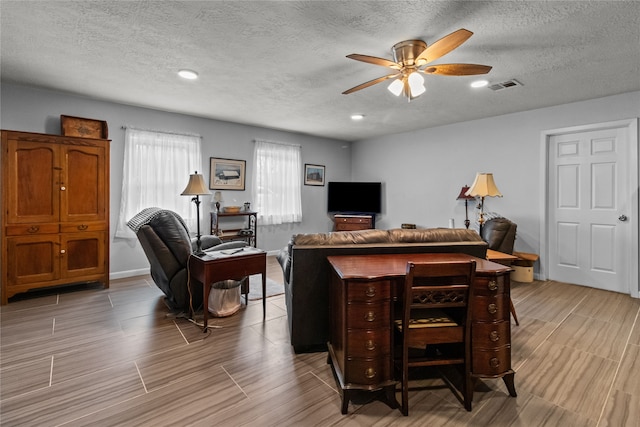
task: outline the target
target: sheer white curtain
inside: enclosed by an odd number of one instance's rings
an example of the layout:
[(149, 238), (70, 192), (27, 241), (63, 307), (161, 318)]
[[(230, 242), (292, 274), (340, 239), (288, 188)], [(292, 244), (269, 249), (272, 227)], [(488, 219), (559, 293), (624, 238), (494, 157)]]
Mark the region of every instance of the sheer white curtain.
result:
[(302, 178), (301, 165), (301, 146), (260, 140), (255, 140), (254, 163), (253, 203), (258, 214), (259, 224), (264, 225), (300, 222), (302, 219), (301, 194), (301, 182)]
[(125, 146), (121, 206), (115, 236), (123, 238), (136, 238), (133, 232), (126, 226), (126, 222), (143, 209), (150, 207), (157, 207), (174, 211), (182, 216), (190, 230), (196, 230), (196, 217), (195, 204), (191, 202), (191, 197), (180, 195), (187, 185), (190, 175), (197, 171), (202, 174), (201, 145), (201, 136), (127, 128), (125, 132)]

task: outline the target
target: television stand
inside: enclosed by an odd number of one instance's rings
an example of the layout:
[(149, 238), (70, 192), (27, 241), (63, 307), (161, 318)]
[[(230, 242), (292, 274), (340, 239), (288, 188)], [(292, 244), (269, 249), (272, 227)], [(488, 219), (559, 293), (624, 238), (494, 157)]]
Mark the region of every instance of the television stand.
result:
[(375, 214), (336, 214), (334, 217), (334, 231), (350, 231), (370, 229), (375, 229)]

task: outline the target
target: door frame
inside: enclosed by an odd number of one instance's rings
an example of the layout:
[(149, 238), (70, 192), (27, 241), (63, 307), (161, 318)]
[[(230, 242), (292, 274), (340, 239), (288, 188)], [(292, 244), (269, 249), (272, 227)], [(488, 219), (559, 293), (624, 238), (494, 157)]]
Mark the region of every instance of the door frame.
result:
[(628, 273), (629, 295), (635, 298), (640, 298), (640, 271), (639, 262), (640, 220), (638, 215), (640, 210), (638, 191), (640, 187), (638, 137), (638, 118), (583, 125), (541, 131), (541, 148), (540, 153), (541, 157), (540, 192), (540, 216), (541, 220), (540, 231), (540, 270), (538, 279), (548, 280), (549, 250), (549, 214), (548, 210), (549, 202), (549, 146), (551, 137), (565, 134), (592, 131), (615, 128), (626, 128), (629, 145), (630, 162), (629, 167), (629, 190), (630, 210), (627, 215), (632, 219), (630, 224), (632, 232), (630, 254), (630, 267)]

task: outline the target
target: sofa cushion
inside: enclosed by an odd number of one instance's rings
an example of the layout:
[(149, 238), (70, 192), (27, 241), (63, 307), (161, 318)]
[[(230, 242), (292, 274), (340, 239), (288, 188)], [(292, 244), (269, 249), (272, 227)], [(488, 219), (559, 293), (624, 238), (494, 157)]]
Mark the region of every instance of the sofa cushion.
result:
[(366, 230), (345, 231), (325, 233), (299, 234), (293, 236), (292, 241), (293, 245), (313, 246), (318, 245), (336, 245), (355, 244), (378, 243), (390, 243), (389, 235), (387, 230), (371, 229)]
[(431, 228), (429, 229), (393, 229), (388, 231), (390, 242), (397, 243), (402, 243), (455, 242), (463, 242), (483, 241), (475, 230), (463, 229), (437, 228)]

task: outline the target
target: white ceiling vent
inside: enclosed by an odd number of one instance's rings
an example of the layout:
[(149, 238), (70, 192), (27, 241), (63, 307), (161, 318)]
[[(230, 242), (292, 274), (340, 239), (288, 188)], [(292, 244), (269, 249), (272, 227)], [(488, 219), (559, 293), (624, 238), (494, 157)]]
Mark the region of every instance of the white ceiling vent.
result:
[(510, 88), (518, 86), (523, 86), (523, 84), (518, 81), (514, 79), (512, 79), (501, 83), (497, 83), (489, 85), (488, 88), (494, 91), (502, 90), (503, 89)]

